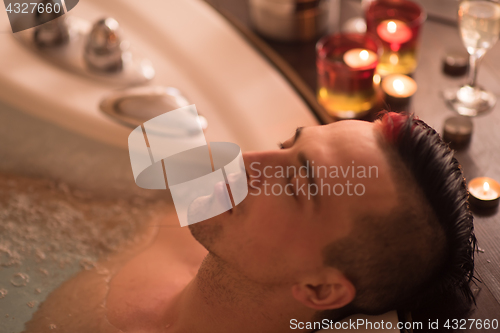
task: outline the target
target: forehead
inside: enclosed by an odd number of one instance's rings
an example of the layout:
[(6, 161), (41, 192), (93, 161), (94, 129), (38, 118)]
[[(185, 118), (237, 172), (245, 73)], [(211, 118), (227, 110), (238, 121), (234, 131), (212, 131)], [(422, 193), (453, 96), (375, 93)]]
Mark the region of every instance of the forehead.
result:
[(298, 144), (300, 150), (303, 150), (309, 159), (313, 159), (319, 165), (328, 165), (334, 163), (347, 163), (352, 164), (353, 159), (355, 163), (384, 163), (385, 159), (378, 144), (379, 128), (376, 123), (371, 123), (363, 121), (347, 120), (322, 126), (308, 127), (302, 130)]
[(346, 191), (347, 180), (352, 184), (351, 193), (357, 183), (360, 190), (365, 189), (361, 196), (344, 194), (339, 196), (331, 195), (320, 198), (323, 202), (328, 201), (328, 207), (342, 213), (347, 217), (369, 212), (383, 214), (389, 212), (397, 203), (397, 197), (396, 188), (393, 182), (392, 171), (379, 143), (380, 128), (377, 123), (372, 123), (361, 121), (341, 121), (336, 123), (322, 126), (304, 128), (297, 143), (297, 149), (306, 154), (308, 159), (314, 162), (314, 166), (325, 166), (328, 171), (327, 175), (319, 173), (321, 178), (332, 186), (341, 183)]

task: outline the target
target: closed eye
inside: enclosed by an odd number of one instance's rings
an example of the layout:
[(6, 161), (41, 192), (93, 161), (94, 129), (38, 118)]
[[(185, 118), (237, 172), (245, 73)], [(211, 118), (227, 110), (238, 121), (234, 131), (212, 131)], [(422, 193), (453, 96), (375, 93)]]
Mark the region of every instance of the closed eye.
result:
[[(281, 148), (279, 149), (286, 149), (290, 148), (295, 144), (299, 137), (303, 129), (303, 127), (297, 127), (294, 137), (291, 139), (286, 140), (284, 143), (280, 143), (277, 145)], [(289, 142), (292, 141), (291, 143)]]

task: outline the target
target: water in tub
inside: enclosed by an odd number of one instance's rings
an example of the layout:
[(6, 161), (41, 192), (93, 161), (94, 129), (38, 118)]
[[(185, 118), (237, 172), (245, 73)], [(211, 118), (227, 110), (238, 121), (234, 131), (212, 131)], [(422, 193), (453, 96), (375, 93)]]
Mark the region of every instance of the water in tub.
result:
[[(89, 317), (84, 316), (80, 318), (94, 319), (105, 310), (104, 305), (107, 283), (97, 283), (97, 281), (108, 282), (113, 274), (113, 265), (105, 263), (113, 256), (115, 265), (119, 263), (118, 257), (139, 249), (153, 238), (156, 229), (151, 227), (152, 220), (162, 217), (168, 209), (164, 200), (124, 200), (96, 198), (92, 193), (73, 189), (65, 184), (47, 180), (4, 174), (0, 174), (0, 332), (21, 332), (25, 323), (29, 321), (49, 294), (72, 276), (79, 272), (80, 282), (78, 290), (74, 290), (88, 305)], [(64, 309), (51, 309), (51, 313), (58, 313), (57, 318), (44, 318), (43, 324), (38, 320), (27, 326), (29, 331), (38, 332), (59, 331), (57, 325), (71, 319), (71, 313)], [(63, 288), (65, 293), (59, 296), (65, 298), (70, 297), (68, 288)], [(85, 273), (93, 277), (87, 279)]]

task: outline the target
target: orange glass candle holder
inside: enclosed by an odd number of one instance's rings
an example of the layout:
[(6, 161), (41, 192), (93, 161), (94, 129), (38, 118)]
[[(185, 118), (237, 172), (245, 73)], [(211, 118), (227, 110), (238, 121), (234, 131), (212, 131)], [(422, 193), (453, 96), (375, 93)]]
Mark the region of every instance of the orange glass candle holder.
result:
[(331, 115), (339, 119), (361, 118), (377, 103), (378, 80), (374, 77), (380, 54), (381, 47), (375, 37), (363, 34), (350, 33), (348, 34), (335, 34), (324, 37), (316, 44), (317, 56), (317, 68), (318, 86), (317, 99)]
[(409, 74), (413, 73), (417, 66), (417, 54), (419, 43), (420, 30), (426, 18), (426, 14), (420, 5), (408, 0), (379, 0), (371, 3), (366, 12), (367, 31), (376, 35), (383, 45), (383, 52), (379, 61), (378, 72), (384, 76), (390, 74)]

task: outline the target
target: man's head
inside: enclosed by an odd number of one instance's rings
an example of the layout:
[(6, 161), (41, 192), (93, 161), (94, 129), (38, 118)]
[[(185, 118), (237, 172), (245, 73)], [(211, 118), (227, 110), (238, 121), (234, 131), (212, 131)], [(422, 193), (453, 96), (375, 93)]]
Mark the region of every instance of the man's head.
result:
[[(348, 309), (344, 312), (381, 313), (399, 306), (405, 307), (414, 301), (423, 288), (430, 288), (433, 280), (445, 276), (441, 268), (449, 266), (448, 260), (457, 260), (451, 252), (461, 246), (459, 257), (471, 258), (472, 222), (466, 204), (466, 193), (458, 166), (447, 148), (430, 128), (410, 118), (387, 113), (382, 120), (372, 123), (357, 121), (344, 121), (322, 126), (299, 129), (294, 136), (283, 143), (280, 151), (248, 153), (244, 155), (249, 184), (249, 196), (231, 211), (189, 227), (196, 239), (228, 267), (246, 279), (267, 287), (282, 290), (285, 298), (289, 296), (304, 306), (323, 314), (331, 310)], [(458, 284), (469, 280), (470, 261), (462, 271), (453, 273)], [(457, 219), (458, 224), (449, 219)]]

